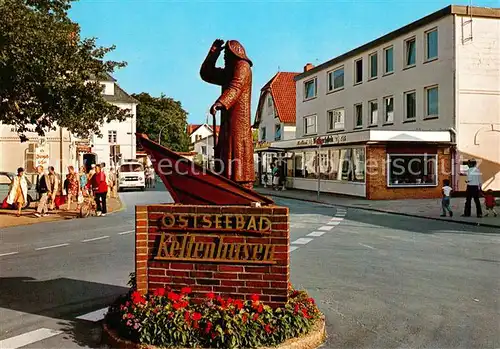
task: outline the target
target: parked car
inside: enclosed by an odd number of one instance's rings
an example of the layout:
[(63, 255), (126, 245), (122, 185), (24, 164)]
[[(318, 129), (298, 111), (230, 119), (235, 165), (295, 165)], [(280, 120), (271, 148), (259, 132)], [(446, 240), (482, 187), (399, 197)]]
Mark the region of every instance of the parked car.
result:
[(117, 174), (117, 187), (118, 191), (122, 191), (125, 189), (139, 189), (144, 192), (145, 188), (145, 180), (144, 167), (140, 162), (136, 161), (127, 161), (119, 166)]
[[(10, 186), (16, 174), (12, 172), (0, 172), (0, 204), (8, 195)], [(38, 195), (36, 191), (35, 185), (34, 185), (27, 179), (28, 188), (27, 199), (26, 203), (25, 208), (29, 206), (31, 202), (38, 201)]]

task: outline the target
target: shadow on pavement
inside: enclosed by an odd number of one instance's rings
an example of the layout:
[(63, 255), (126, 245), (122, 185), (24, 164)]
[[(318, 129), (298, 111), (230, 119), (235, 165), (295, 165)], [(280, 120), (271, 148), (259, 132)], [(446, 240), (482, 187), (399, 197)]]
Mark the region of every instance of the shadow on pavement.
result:
[(66, 321), (61, 323), (66, 336), (81, 345), (95, 347), (96, 340), (100, 340), (100, 327), (93, 322), (76, 319), (76, 317), (110, 305), (119, 295), (128, 292), (128, 288), (119, 286), (105, 284), (65, 278), (46, 280), (39, 280), (29, 277), (11, 277), (9, 278), (0, 278), (1, 291), (0, 296), (0, 308), (12, 310)]

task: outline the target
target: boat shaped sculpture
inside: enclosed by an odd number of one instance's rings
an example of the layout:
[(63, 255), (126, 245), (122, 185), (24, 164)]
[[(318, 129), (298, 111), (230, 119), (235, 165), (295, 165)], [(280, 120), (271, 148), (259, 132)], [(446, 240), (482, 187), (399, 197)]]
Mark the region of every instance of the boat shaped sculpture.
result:
[(162, 180), (173, 199), (175, 203), (190, 205), (242, 205), (249, 206), (253, 204), (258, 203), (262, 206), (274, 204), (273, 200), (250, 189), (245, 188), (234, 182), (208, 169), (201, 167), (188, 159), (177, 154), (173, 151), (149, 139), (146, 134), (136, 133), (137, 141), (143, 149), (150, 157), (156, 173)]

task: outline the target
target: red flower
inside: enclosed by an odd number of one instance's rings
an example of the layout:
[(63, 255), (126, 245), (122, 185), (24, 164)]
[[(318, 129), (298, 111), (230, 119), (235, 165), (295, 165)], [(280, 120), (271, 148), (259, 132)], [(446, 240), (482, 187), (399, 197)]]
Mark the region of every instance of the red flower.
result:
[(253, 315), (253, 321), (257, 321), (257, 320), (259, 316), (260, 315), (256, 313), (256, 314)]
[(303, 308), (302, 311), (303, 316), (306, 318), (310, 318), (310, 317), (306, 308)]
[(242, 319), (243, 323), (246, 323), (248, 319), (248, 315), (245, 313), (244, 315), (243, 313)]
[(315, 304), (315, 302), (313, 298), (309, 298), (307, 299), (309, 303), (314, 304)]
[(215, 339), (215, 338), (217, 335), (217, 333), (213, 332), (211, 334), (211, 338), (214, 339)]
[(264, 305), (260, 304), (257, 309), (257, 311), (259, 314), (263, 312), (263, 306)]
[(219, 295), (218, 297), (217, 295), (216, 301), (221, 304), (225, 302), (224, 301), (223, 298)]
[(239, 310), (241, 310), (243, 307), (244, 306), (242, 300), (239, 299), (234, 301), (234, 306)]
[(267, 334), (268, 332), (268, 334), (272, 332), (272, 330), (269, 324), (266, 324), (264, 328), (266, 332)]
[(192, 291), (193, 290), (189, 287), (184, 287), (181, 289), (181, 293), (183, 294), (187, 294), (186, 295), (191, 293)]
[(131, 296), (134, 304), (144, 304), (146, 301), (144, 297), (137, 291), (134, 291)]
[(207, 295), (207, 298), (211, 300), (213, 300), (215, 298), (215, 294), (213, 292), (209, 292)]
[(189, 322), (190, 318), (190, 314), (187, 310), (184, 314), (184, 318), (186, 322)]
[(164, 296), (166, 291), (165, 288), (159, 288), (155, 290), (154, 293), (155, 296)]
[(194, 312), (191, 316), (192, 320), (197, 321), (199, 321), (202, 317), (202, 315), (200, 313), (196, 312)]
[(168, 295), (168, 299), (172, 301), (178, 301), (180, 298), (181, 297), (177, 294), (173, 292), (169, 292)]
[(227, 300), (227, 304), (228, 306), (232, 304), (233, 303), (233, 299), (232, 298), (228, 298)]
[(210, 331), (212, 327), (212, 323), (208, 321), (206, 324), (205, 332), (207, 335)]
[(297, 314), (299, 310), (299, 304), (295, 304), (294, 311), (295, 314)]
[(128, 313), (127, 316), (128, 319), (130, 319), (134, 318), (134, 315), (130, 313)]
[(251, 300), (254, 302), (258, 302), (260, 298), (259, 299), (259, 295), (255, 294), (254, 293), (251, 297)]

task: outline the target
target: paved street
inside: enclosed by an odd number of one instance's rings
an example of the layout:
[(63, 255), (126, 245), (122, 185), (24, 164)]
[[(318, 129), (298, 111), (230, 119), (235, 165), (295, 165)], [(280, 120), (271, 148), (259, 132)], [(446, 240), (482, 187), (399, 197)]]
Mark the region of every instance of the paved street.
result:
[[(500, 285), (500, 233), (497, 228), (475, 227), (446, 222), (433, 221), (354, 209), (346, 209), (285, 199), (276, 199), (277, 204), (290, 206), (291, 219), (292, 281), (297, 287), (307, 289), (316, 300), (327, 317), (329, 337), (326, 348), (496, 348), (500, 346), (500, 309), (498, 304)], [(56, 222), (1, 230), (0, 259), (0, 348), (97, 348), (100, 335), (99, 320), (102, 316), (102, 309), (119, 294), (125, 292), (129, 274), (134, 268), (134, 248), (133, 237), (134, 204), (169, 202), (169, 195), (162, 191), (122, 193), (121, 198), (126, 206), (125, 210), (106, 217)]]

